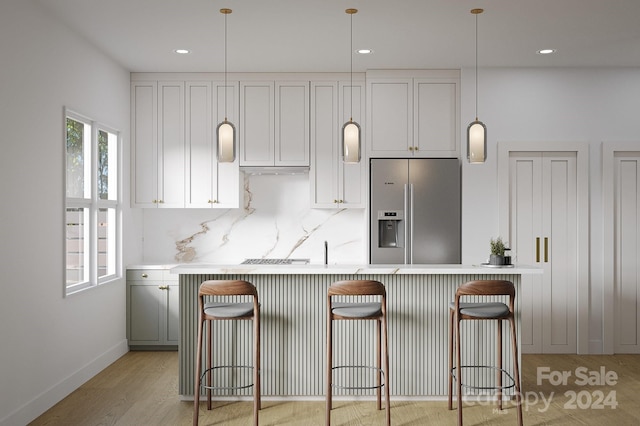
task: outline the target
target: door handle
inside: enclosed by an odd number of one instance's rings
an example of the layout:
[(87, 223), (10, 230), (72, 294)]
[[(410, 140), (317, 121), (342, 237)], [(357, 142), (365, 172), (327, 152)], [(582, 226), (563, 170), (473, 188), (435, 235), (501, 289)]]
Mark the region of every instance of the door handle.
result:
[(536, 237), (536, 262), (539, 263), (540, 261), (540, 237)]
[(550, 238), (546, 237), (544, 239), (544, 262), (548, 262), (548, 243), (549, 239)]

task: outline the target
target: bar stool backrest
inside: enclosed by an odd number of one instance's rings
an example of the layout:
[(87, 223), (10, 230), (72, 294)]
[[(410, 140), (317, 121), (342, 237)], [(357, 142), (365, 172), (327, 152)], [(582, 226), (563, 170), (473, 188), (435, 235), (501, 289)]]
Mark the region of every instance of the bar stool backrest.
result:
[(328, 296), (341, 295), (380, 295), (386, 298), (386, 292), (385, 287), (381, 282), (370, 280), (347, 280), (343, 281), (338, 281), (331, 284), (328, 291)]
[(257, 297), (257, 290), (255, 286), (247, 281), (237, 280), (208, 280), (210, 281), (205, 281), (200, 285), (199, 292), (199, 296), (222, 296), (226, 295), (230, 296), (237, 295), (248, 295)]
[(477, 280), (475, 281), (470, 281), (460, 285), (456, 291), (455, 300), (455, 309), (458, 310), (461, 296), (498, 296), (502, 295), (509, 296), (509, 309), (512, 315), (514, 311), (515, 287), (512, 282), (504, 280)]

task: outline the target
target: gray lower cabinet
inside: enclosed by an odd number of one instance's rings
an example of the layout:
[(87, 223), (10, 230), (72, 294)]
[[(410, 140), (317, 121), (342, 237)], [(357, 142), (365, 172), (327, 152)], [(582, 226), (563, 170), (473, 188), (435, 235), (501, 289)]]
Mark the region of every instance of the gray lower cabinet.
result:
[(170, 274), (168, 270), (129, 269), (127, 273), (127, 333), (128, 343), (131, 349), (177, 349), (179, 334), (179, 294), (178, 277)]

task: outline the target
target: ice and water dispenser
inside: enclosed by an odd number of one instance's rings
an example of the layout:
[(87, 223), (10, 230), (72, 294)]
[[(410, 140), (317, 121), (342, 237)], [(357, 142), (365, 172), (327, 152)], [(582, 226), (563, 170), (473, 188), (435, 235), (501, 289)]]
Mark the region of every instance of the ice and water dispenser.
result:
[(385, 248), (402, 248), (404, 244), (404, 212), (396, 210), (382, 210), (378, 212), (378, 247)]

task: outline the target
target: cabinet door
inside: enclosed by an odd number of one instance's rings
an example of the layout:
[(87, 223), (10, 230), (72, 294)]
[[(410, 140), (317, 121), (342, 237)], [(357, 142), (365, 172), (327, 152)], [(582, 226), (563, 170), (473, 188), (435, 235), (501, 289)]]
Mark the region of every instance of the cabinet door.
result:
[(365, 137), (365, 125), (364, 121), (365, 117), (365, 88), (363, 82), (353, 82), (353, 87), (350, 82), (341, 82), (339, 85), (339, 115), (341, 119), (338, 126), (339, 133), (341, 133), (342, 125), (351, 119), (351, 118), (360, 125), (361, 131), (361, 161), (356, 164), (344, 164), (343, 157), (341, 135), (338, 138), (338, 154), (336, 157), (339, 175), (338, 182), (339, 186), (338, 191), (338, 198), (341, 208), (365, 208), (365, 189), (367, 186), (365, 179), (366, 148)]
[[(226, 89), (224, 82), (214, 82), (213, 87), (214, 89), (213, 98), (214, 114), (215, 120), (213, 124), (213, 150), (214, 162), (216, 166), (216, 174), (213, 175), (212, 188), (212, 207), (219, 208), (238, 208), (241, 193), (240, 182), (240, 150), (239, 145), (237, 148), (235, 161), (231, 163), (217, 163), (216, 133), (217, 125), (226, 118), (235, 126), (237, 133), (239, 130), (239, 82), (227, 82)], [(236, 134), (236, 142), (239, 143), (239, 138)]]
[(435, 83), (431, 81), (422, 79), (414, 79), (414, 154), (418, 156), (439, 157), (458, 157), (458, 142), (457, 83)]
[(131, 156), (132, 169), (131, 199), (132, 207), (155, 207), (157, 198), (158, 161), (157, 138), (158, 123), (157, 110), (157, 82), (140, 82), (131, 82)]
[(162, 343), (163, 337), (160, 318), (164, 315), (165, 304), (163, 300), (164, 293), (159, 288), (161, 281), (155, 284), (133, 282), (129, 284), (129, 301), (130, 307), (129, 330), (129, 345), (158, 345)]
[(413, 148), (413, 79), (409, 78), (402, 79), (385, 79), (368, 81), (369, 127), (370, 131), (368, 141), (369, 155), (375, 157), (405, 157), (410, 154), (410, 148)]
[(159, 103), (158, 112), (158, 193), (157, 206), (163, 208), (184, 207), (185, 173), (185, 159), (184, 154), (185, 150), (184, 137), (184, 82), (158, 82), (158, 99)]
[(338, 137), (340, 126), (338, 122), (338, 87), (337, 82), (312, 82), (311, 87), (311, 147), (312, 151), (310, 171), (311, 204), (312, 208), (335, 208), (339, 197), (338, 192), (338, 169), (336, 160), (339, 156), (339, 141)]
[(217, 165), (214, 139), (213, 134), (214, 130), (212, 119), (212, 84), (208, 82), (186, 82), (186, 172), (187, 177), (185, 193), (186, 197), (185, 202), (186, 207), (197, 208), (209, 208), (214, 200), (214, 184), (217, 178)]
[(166, 289), (163, 292), (165, 299), (165, 305), (164, 325), (163, 329), (166, 330), (164, 335), (163, 344), (172, 345), (178, 345), (180, 324), (179, 323), (179, 286), (177, 282), (175, 284), (171, 284), (165, 281), (165, 285)]
[(275, 155), (274, 166), (309, 166), (309, 151), (310, 147), (309, 140), (309, 82), (275, 82), (275, 103), (276, 107), (275, 114), (275, 145), (274, 149)]
[(575, 353), (577, 349), (577, 294), (578, 286), (577, 229), (577, 173), (575, 152), (565, 153), (513, 152), (510, 159), (511, 187), (511, 226), (510, 241), (518, 263), (538, 265), (544, 269), (543, 275), (523, 277), (522, 294), (522, 347), (524, 353)]
[[(187, 82), (186, 89), (186, 153), (187, 159), (186, 172), (187, 176), (186, 189), (186, 206), (194, 208), (237, 208), (240, 200), (239, 173), (239, 162), (238, 155), (233, 163), (217, 163), (216, 130), (217, 125), (226, 118), (233, 123), (237, 132), (238, 119), (238, 83), (228, 83), (226, 95), (224, 83), (220, 82)], [(225, 100), (227, 105), (225, 110)]]
[(242, 82), (240, 86), (241, 91), (240, 106), (240, 166), (274, 166), (274, 160), (274, 82)]

